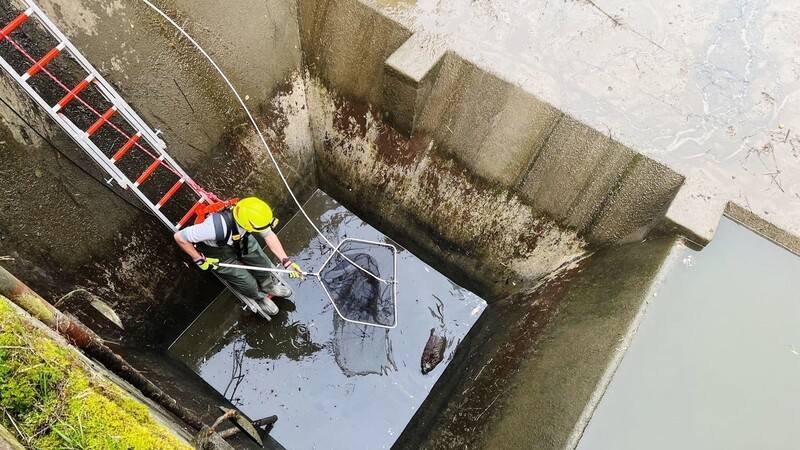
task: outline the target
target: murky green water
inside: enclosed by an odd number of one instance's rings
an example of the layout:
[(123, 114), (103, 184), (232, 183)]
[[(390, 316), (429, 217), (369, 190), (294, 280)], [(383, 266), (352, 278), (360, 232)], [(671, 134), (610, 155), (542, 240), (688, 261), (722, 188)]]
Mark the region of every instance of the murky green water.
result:
[[(280, 313), (270, 323), (242, 309), (231, 295), (222, 295), (206, 310), (172, 347), (171, 351), (253, 419), (275, 414), (280, 418), (271, 435), (289, 449), (328, 449), (387, 448), (391, 446), (442, 373), (458, 344), (486, 307), (483, 300), (452, 282), (398, 246), (397, 271), (398, 326), (391, 330), (346, 323), (337, 317), (318, 281), (311, 279), (301, 283), (289, 281), (295, 292), (291, 301), (279, 300)], [(320, 191), (304, 205), (309, 215), (334, 243), (347, 237), (392, 243), (388, 239)], [(289, 222), (280, 234), (287, 252), (307, 270), (317, 270), (328, 255), (319, 238), (301, 217)], [(447, 340), (443, 361), (430, 373), (422, 375), (419, 361), (432, 329)]]
[(680, 251), (649, 309), (626, 355), (578, 445), (578, 450), (611, 449), (796, 449), (800, 440), (800, 297), (797, 290), (797, 277), (800, 272), (800, 258), (788, 252), (729, 220), (724, 219), (713, 242), (700, 252), (684, 249)]

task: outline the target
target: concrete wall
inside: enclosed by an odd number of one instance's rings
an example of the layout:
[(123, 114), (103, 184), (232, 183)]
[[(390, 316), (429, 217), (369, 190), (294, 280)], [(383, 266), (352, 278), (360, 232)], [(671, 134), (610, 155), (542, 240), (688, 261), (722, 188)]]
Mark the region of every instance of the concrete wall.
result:
[(546, 281), (533, 292), (514, 295), (493, 304), (470, 331), (443, 375), (393, 446), (398, 449), (450, 449), (461, 448), (563, 450), (573, 429), (608, 365), (620, 347), (620, 339), (639, 312), (673, 245), (673, 238), (659, 238), (646, 241), (604, 248)]
[(639, 238), (657, 223), (683, 181), (683, 177), (662, 165), (650, 160), (505, 81), (452, 53), (446, 53), (435, 70), (435, 80), (430, 88), (423, 86), (424, 101), (417, 100), (417, 109), (412, 134), (421, 133), (434, 140), (447, 156), (457, 160), (476, 176), (511, 191), (541, 214), (554, 220), (561, 226), (574, 230), (593, 244), (606, 244), (635, 233)]
[(324, 2), (300, 1), (300, 28), (309, 76), (307, 91), (320, 187), (411, 249), (483, 295), (513, 290), (517, 286), (541, 277), (591, 248), (625, 240), (641, 239), (658, 223), (684, 178), (581, 123), (527, 93), (442, 47), (434, 37), (414, 35), (356, 0)]
[(303, 54), (306, 66), (314, 75), (321, 78), (326, 85), (336, 90), (338, 94), (353, 100), (379, 107), (383, 98), (384, 62), (399, 46), (411, 36), (411, 32), (357, 0), (298, 0), (298, 18), (300, 29)]
[[(0, 154), (0, 208), (0, 255), (12, 255), (15, 259), (9, 267), (46, 296), (57, 299), (76, 287), (86, 287), (111, 305), (122, 318), (129, 339), (140, 338), (154, 344), (168, 343), (210, 298), (206, 291), (220, 285), (188, 266), (163, 226), (118, 198), (50, 148), (4, 106), (0, 105), (0, 135), (5, 147)], [(167, 24), (141, 2), (72, 0), (41, 0), (38, 4), (147, 122), (161, 131), (171, 154), (198, 182), (222, 197), (260, 195), (275, 206), (279, 218), (288, 218), (295, 210), (266, 155), (225, 86), (207, 62)], [(263, 126), (270, 129), (267, 137), (301, 198), (316, 189), (301, 66), (300, 41), (295, 3), (274, 0), (255, 4), (248, 2), (182, 1), (157, 2), (213, 55), (239, 89)], [(77, 163), (99, 178), (103, 174), (6, 76), (0, 77), (0, 95)], [(6, 21), (18, 12), (16, 0), (4, 0), (0, 5)], [(82, 306), (65, 301), (60, 307), (81, 316)], [(48, 46), (34, 35), (30, 45)]]

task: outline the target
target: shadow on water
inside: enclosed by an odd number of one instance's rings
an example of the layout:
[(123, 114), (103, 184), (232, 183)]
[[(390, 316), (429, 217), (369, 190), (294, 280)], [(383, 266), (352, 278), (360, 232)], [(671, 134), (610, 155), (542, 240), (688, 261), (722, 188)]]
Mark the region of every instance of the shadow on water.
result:
[[(485, 302), (432, 269), (401, 247), (397, 247), (397, 328), (389, 329), (348, 322), (338, 316), (319, 279), (287, 282), (295, 290), (291, 299), (276, 299), (280, 310), (270, 323), (245, 310), (228, 292), (220, 295), (169, 350), (252, 418), (277, 414), (281, 420), (271, 434), (289, 448), (390, 448), (448, 364), (457, 346), (487, 306)], [(345, 268), (334, 257), (322, 274), (333, 297), (346, 299), (338, 308), (351, 318), (389, 324), (394, 314), (386, 300), (385, 285)], [(320, 191), (305, 204), (306, 211), (334, 244), (347, 238), (376, 241), (396, 245)], [(286, 251), (307, 271), (318, 271), (330, 255), (330, 250), (302, 218), (292, 218), (280, 233)], [(385, 253), (362, 247), (357, 242), (342, 250), (363, 266), (375, 269), (386, 279), (392, 272)], [(447, 344), (441, 353), (442, 360), (427, 375), (420, 371), (420, 359), (433, 330)], [(380, 301), (367, 301), (372, 292)]]

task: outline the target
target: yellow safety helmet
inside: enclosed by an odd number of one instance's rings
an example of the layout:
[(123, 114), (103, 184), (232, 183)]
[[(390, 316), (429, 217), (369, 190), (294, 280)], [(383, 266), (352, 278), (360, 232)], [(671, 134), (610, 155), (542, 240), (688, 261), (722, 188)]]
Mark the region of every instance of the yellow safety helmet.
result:
[(237, 202), (233, 208), (233, 214), (234, 218), (239, 225), (247, 231), (252, 233), (256, 232), (258, 233), (266, 231), (277, 224), (277, 220), (273, 216), (272, 210), (268, 204), (256, 197), (248, 197)]

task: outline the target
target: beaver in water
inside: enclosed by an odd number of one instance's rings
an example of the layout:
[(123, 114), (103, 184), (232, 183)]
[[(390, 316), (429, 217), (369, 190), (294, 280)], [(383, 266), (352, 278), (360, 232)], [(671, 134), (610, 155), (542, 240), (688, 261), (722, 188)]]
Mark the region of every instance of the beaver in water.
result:
[(433, 327), (430, 332), (429, 338), (425, 346), (421, 359), (421, 370), (422, 374), (427, 374), (432, 370), (442, 361), (447, 343), (446, 337), (442, 336), (437, 336)]

